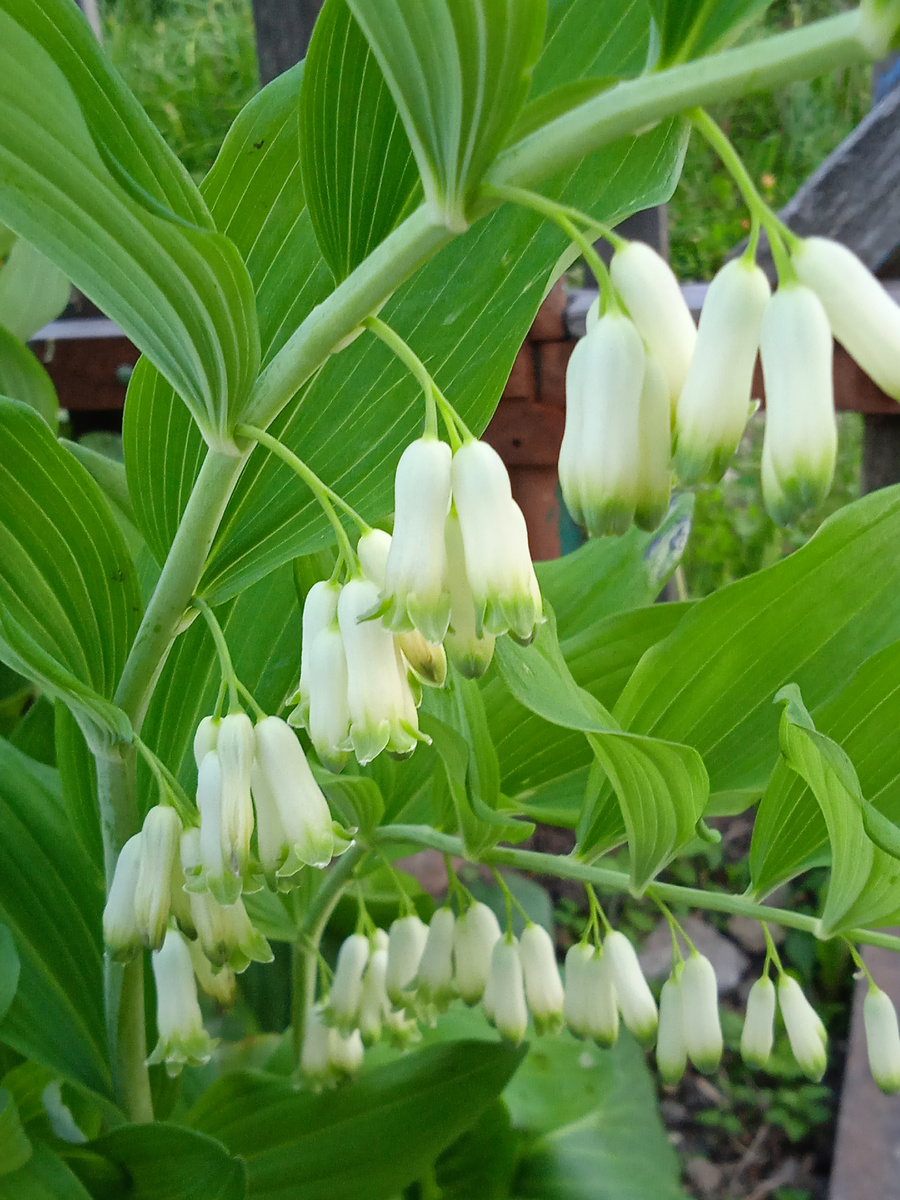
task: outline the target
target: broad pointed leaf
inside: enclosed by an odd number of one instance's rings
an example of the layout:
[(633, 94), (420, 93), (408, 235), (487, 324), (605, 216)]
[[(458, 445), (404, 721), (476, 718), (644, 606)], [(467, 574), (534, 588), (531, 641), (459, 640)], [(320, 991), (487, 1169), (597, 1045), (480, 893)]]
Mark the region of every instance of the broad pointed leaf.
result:
[(31, 1143), (23, 1127), (14, 1098), (8, 1091), (0, 1088), (0, 1177), (16, 1171), (28, 1161), (32, 1153)]
[(13, 244), (0, 270), (0, 324), (22, 342), (27, 341), (46, 324), (58, 317), (65, 308), (71, 294), (71, 286), (67, 278), (54, 263), (28, 242), (20, 238)]
[(55, 388), (47, 372), (31, 350), (12, 333), (0, 323), (0, 395), (25, 403), (41, 415), (50, 427), (55, 430), (58, 423), (58, 401)]
[(33, 1153), (27, 1162), (17, 1170), (7, 1175), (0, 1175), (0, 1200), (91, 1200), (90, 1195), (69, 1168), (48, 1148), (38, 1143), (33, 1147)]
[(771, 4), (772, 0), (648, 0), (657, 24), (660, 43), (658, 65), (664, 67), (698, 57), (733, 41), (748, 24)]
[(157, 1122), (153, 1124), (122, 1126), (90, 1142), (87, 1150), (115, 1163), (126, 1172), (130, 1184), (128, 1196), (134, 1200), (194, 1200), (202, 1196), (204, 1200), (243, 1200), (246, 1193), (246, 1169), (242, 1161), (231, 1156), (221, 1142), (180, 1125)]

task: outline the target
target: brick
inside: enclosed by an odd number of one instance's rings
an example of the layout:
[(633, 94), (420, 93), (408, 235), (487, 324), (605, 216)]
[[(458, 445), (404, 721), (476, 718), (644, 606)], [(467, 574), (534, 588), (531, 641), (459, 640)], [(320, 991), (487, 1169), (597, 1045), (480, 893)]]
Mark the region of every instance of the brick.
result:
[(46, 368), (56, 388), (61, 407), (74, 411), (99, 411), (122, 410), (124, 403), (127, 383), (131, 369), (139, 357), (137, 349), (123, 337), (31, 343), (32, 349)]
[(544, 561), (559, 558), (560, 552), (559, 521), (560, 517), (557, 490), (557, 475), (555, 467), (523, 467), (512, 467), (510, 473), (513, 495), (523, 512), (528, 529), (530, 548), (534, 561)]
[(535, 357), (533, 349), (530, 343), (526, 341), (517, 354), (513, 366), (502, 395), (504, 399), (518, 399), (533, 401), (536, 397), (536, 384)]
[(508, 466), (556, 466), (563, 432), (564, 414), (558, 408), (528, 403), (524, 401), (502, 399), (484, 435), (485, 439), (496, 449)]
[(541, 404), (555, 406), (561, 408), (565, 408), (565, 377), (567, 365), (575, 344), (575, 340), (546, 341), (537, 348), (540, 354), (539, 371), (539, 399)]
[(536, 342), (553, 341), (566, 338), (565, 315), (567, 299), (562, 280), (559, 280), (539, 308), (528, 336), (531, 341)]

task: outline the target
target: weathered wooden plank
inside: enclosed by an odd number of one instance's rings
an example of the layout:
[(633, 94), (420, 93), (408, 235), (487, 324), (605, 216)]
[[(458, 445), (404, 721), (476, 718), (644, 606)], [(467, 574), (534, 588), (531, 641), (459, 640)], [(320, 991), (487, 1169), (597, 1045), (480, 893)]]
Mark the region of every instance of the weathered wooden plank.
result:
[(304, 58), (322, 0), (253, 0), (253, 12), (257, 35), (257, 47), (261, 85), (263, 86)]

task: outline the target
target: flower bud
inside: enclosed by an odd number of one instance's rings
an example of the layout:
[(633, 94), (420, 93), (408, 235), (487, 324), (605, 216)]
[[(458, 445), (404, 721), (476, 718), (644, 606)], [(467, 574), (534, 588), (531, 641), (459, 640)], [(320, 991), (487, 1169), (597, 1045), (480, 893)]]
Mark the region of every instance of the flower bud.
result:
[(594, 956), (595, 950), (592, 945), (581, 942), (571, 946), (567, 953), (565, 963), (564, 1016), (566, 1024), (571, 1032), (579, 1038), (588, 1038), (588, 966)]
[(792, 256), (792, 262), (802, 283), (816, 294), (825, 309), (833, 335), (874, 382), (895, 400), (900, 400), (900, 309), (877, 279), (850, 249), (828, 238), (814, 237), (802, 240)]
[(379, 929), (375, 935), (367, 966), (363, 977), (360, 997), (358, 1023), (364, 1046), (373, 1045), (381, 1039), (382, 1025), (391, 1006), (386, 989), (387, 952), (388, 938), (386, 933)]
[(586, 968), (587, 996), (587, 1036), (603, 1047), (610, 1048), (615, 1045), (618, 1036), (619, 1016), (616, 993), (609, 959), (598, 948)]
[(201, 989), (223, 1008), (227, 1009), (233, 1006), (236, 995), (236, 977), (234, 971), (228, 966), (214, 972), (211, 963), (204, 953), (198, 941), (188, 941), (188, 945), (195, 976)]
[(883, 990), (871, 985), (864, 1002), (864, 1020), (870, 1069), (877, 1086), (886, 1094), (894, 1094), (900, 1091), (900, 1035), (896, 1010), (890, 998)]
[(463, 542), (458, 516), (452, 511), (445, 524), (445, 540), (448, 563), (448, 575), (451, 598), (451, 620), (444, 644), (449, 658), (464, 677), (472, 679), (480, 678), (489, 666), (493, 655), (495, 640), (492, 635), (483, 632), (480, 637), (476, 629), (475, 602), (466, 572)]
[(386, 567), (384, 610), (384, 624), (396, 632), (408, 632), (415, 628), (432, 643), (442, 642), (449, 623), (450, 607), (443, 529), (451, 498), (451, 451), (449, 445), (427, 435), (411, 443), (401, 455), (395, 478), (395, 522)]
[(701, 312), (697, 343), (684, 386), (677, 402), (675, 432), (675, 469), (681, 481), (688, 485), (707, 480), (711, 482), (720, 481), (741, 440), (751, 409), (753, 375), (760, 342), (761, 324), (771, 291), (765, 274), (755, 263), (743, 257), (726, 264), (712, 280)]
[(664, 1084), (672, 1086), (678, 1083), (683, 1076), (687, 1060), (687, 1049), (685, 1035), (687, 997), (684, 992), (681, 980), (674, 973), (663, 985), (660, 998), (658, 1032), (655, 1054), (658, 1072)]
[(393, 1004), (402, 1005), (407, 998), (405, 994), (416, 977), (428, 935), (428, 929), (416, 914), (396, 919), (392, 924), (389, 934), (388, 957), (386, 975), (386, 990)]
[(216, 750), (205, 754), (198, 771), (197, 803), (200, 814), (200, 828), (197, 843), (197, 860), (187, 863), (182, 855), (185, 878), (185, 889), (190, 893), (210, 892), (220, 904), (231, 904), (241, 895), (242, 883), (233, 854), (222, 825), (222, 783), (219, 759)]
[(453, 494), (463, 540), (466, 575), (475, 603), (475, 629), (480, 636), (485, 630), (495, 636), (508, 632), (525, 645), (532, 641), (542, 617), (542, 602), (530, 554), (525, 519), (512, 497), (508, 473), (499, 455), (485, 442), (472, 440), (464, 444), (452, 458)]
[(295, 875), (305, 865), (323, 868), (336, 852), (332, 818), (325, 797), (313, 776), (300, 743), (287, 723), (271, 715), (259, 721), (255, 728), (256, 753), (253, 772), (253, 788), (258, 811), (264, 813), (266, 870), (275, 865), (275, 877), (280, 882)]
[(445, 906), (434, 913), (429, 924), (427, 938), (417, 972), (417, 998), (434, 1005), (441, 1011), (445, 1011), (453, 997), (453, 949), (456, 920), (452, 909)]
[(490, 1007), (492, 1022), (503, 1039), (518, 1045), (525, 1036), (528, 1016), (525, 994), (522, 963), (517, 942), (509, 933), (496, 942), (492, 954), (488, 981), (485, 988), (486, 1010)]
[(329, 627), (335, 618), (341, 589), (339, 584), (331, 580), (316, 582), (308, 591), (303, 607), (301, 637), (300, 677), (296, 697), (298, 704), (297, 714), (299, 721), (304, 727), (308, 726), (311, 681), (310, 676), (310, 652), (318, 633)]
[(671, 455), (670, 406), (664, 374), (657, 361), (648, 355), (640, 400), (639, 423), (639, 449), (634, 521), (638, 527), (650, 532), (658, 528), (668, 511), (671, 491), (670, 459)]
[(175, 810), (167, 806), (157, 805), (149, 810), (143, 824), (139, 872), (134, 894), (134, 913), (143, 944), (149, 948), (158, 949), (162, 946), (169, 917), (173, 866), (178, 859), (180, 838), (182, 830), (181, 822)]
[(761, 357), (766, 389), (766, 416), (762, 463), (762, 487), (767, 510), (775, 522), (784, 526), (820, 503), (829, 493), (836, 459), (837, 435), (832, 386), (832, 345), (830, 329), (823, 305), (809, 288), (792, 284), (782, 285), (766, 306), (761, 331)]
[(331, 1030), (325, 1022), (322, 1004), (317, 1004), (308, 1009), (305, 1017), (303, 1042), (301, 1052), (301, 1072), (310, 1082), (320, 1085), (327, 1081), (330, 1074), (329, 1054)]
[(634, 324), (619, 312), (610, 312), (601, 317), (572, 354), (567, 381), (565, 452), (560, 459), (560, 486), (568, 510), (594, 536), (625, 533), (632, 523), (637, 496), (640, 458), (640, 409), (647, 355)]
[(632, 241), (614, 252), (610, 266), (611, 278), (640, 334), (665, 374), (668, 394), (673, 405), (684, 386), (697, 338), (697, 331), (676, 277), (664, 259), (646, 244)]
[(231, 850), (233, 864), (241, 876), (247, 874), (250, 857), (250, 845), (254, 824), (254, 816), (251, 795), (251, 771), (254, 755), (254, 728), (248, 716), (243, 712), (226, 715), (220, 723), (216, 749), (221, 773), (221, 788), (222, 834)]
[(329, 1022), (345, 1034), (356, 1028), (362, 993), (363, 977), (369, 958), (370, 949), (368, 937), (354, 933), (344, 940), (338, 953), (334, 977), (326, 1011)]
[(119, 855), (103, 913), (103, 928), (104, 940), (114, 961), (129, 961), (141, 949), (142, 939), (136, 918), (134, 900), (140, 869), (142, 841), (142, 834), (138, 833), (130, 838), (124, 845)]
[(190, 952), (183, 935), (171, 928), (166, 934), (162, 948), (152, 954), (152, 967), (156, 986), (158, 1042), (147, 1060), (147, 1066), (165, 1062), (167, 1073), (172, 1077), (178, 1076), (184, 1065), (199, 1066), (208, 1062), (214, 1045), (203, 1026)]
[(216, 749), (219, 729), (221, 723), (221, 719), (209, 715), (202, 718), (198, 725), (193, 742), (193, 751), (196, 765), (198, 769), (206, 754)]
[(342, 590), (337, 610), (348, 670), (348, 700), (351, 723), (350, 732), (354, 751), (360, 764), (368, 763), (386, 748), (401, 755), (410, 754), (415, 747), (418, 735), (417, 726), (410, 726), (403, 688), (403, 680), (398, 669), (393, 635), (378, 620), (364, 618), (378, 605), (378, 587), (367, 579), (351, 579)]
[(454, 947), (455, 981), (460, 995), (465, 1003), (471, 1005), (477, 1003), (482, 997), (489, 974), (493, 949), (502, 936), (498, 921), (493, 911), (482, 902), (476, 902), (458, 917), (454, 931)]
[(558, 1031), (562, 1025), (564, 1002), (564, 992), (557, 964), (554, 944), (547, 930), (542, 926), (530, 922), (523, 931), (519, 944), (519, 952), (523, 969), (527, 1002), (538, 1034)]
[(718, 1006), (718, 990), (714, 969), (709, 959), (693, 951), (685, 963), (679, 979), (683, 1008), (684, 1040), (688, 1056), (695, 1067), (703, 1073), (712, 1073), (718, 1068), (724, 1048)]
[(763, 1070), (768, 1064), (774, 1040), (774, 1023), (776, 1007), (776, 989), (767, 973), (753, 984), (748, 995), (746, 1012), (740, 1045), (743, 1061), (749, 1066)]
[(356, 1074), (362, 1066), (364, 1058), (364, 1049), (359, 1030), (354, 1030), (346, 1036), (341, 1034), (337, 1029), (333, 1028), (328, 1031), (328, 1065), (339, 1076), (350, 1077)]
[(382, 591), (386, 589), (387, 564), (392, 542), (391, 534), (379, 529), (371, 529), (360, 537), (356, 549), (364, 576)]
[(641, 969), (634, 947), (625, 935), (616, 930), (607, 935), (603, 947), (604, 958), (608, 963), (622, 1017), (628, 1029), (642, 1042), (651, 1042), (656, 1033), (658, 1017), (655, 1001)]
[(317, 634), (309, 654), (308, 675), (310, 686), (307, 725), (311, 741), (322, 764), (337, 772), (345, 765), (351, 748), (350, 735), (350, 715), (348, 703), (348, 673), (343, 641), (337, 623), (333, 623)]
[(827, 1063), (827, 1035), (821, 1021), (796, 980), (783, 974), (778, 981), (778, 997), (784, 1022), (794, 1057), (805, 1074), (815, 1082), (819, 1082), (824, 1074)]

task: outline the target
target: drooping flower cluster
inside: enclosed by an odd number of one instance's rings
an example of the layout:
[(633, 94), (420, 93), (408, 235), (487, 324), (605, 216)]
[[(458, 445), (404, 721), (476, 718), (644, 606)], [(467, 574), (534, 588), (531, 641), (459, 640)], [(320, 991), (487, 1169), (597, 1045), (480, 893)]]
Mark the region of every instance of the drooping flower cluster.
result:
[[(737, 447), (754, 406), (752, 392), (755, 363), (760, 354), (766, 391), (766, 418), (761, 485), (766, 506), (774, 521), (785, 525), (820, 503), (829, 492), (838, 448), (832, 382), (832, 337), (836, 338), (885, 392), (900, 400), (900, 309), (852, 251), (826, 238), (793, 239), (780, 286), (773, 296), (766, 277), (749, 253), (723, 267), (711, 283), (696, 331), (673, 273), (663, 259), (648, 247), (634, 242), (620, 244), (610, 263), (610, 284), (588, 317), (586, 334), (573, 351), (567, 371), (565, 432), (559, 458), (560, 487), (570, 514), (594, 536), (624, 533), (633, 521), (642, 528), (655, 529), (667, 509), (671, 466), (684, 485), (721, 479)], [(671, 402), (671, 432), (664, 415), (663, 392)]]
[(343, 585), (335, 579), (313, 585), (304, 603), (300, 682), (290, 723), (305, 727), (322, 763), (338, 770), (352, 752), (360, 764), (368, 763), (384, 750), (401, 757), (411, 753), (420, 739), (417, 710), (424, 686), (443, 686), (449, 658), (467, 678), (480, 677), (491, 661), (495, 638), (507, 633), (525, 645), (532, 640), (542, 617), (541, 597), (530, 555), (524, 517), (512, 497), (508, 474), (500, 457), (488, 444), (469, 438), (453, 455), (447, 443), (426, 435), (407, 446), (396, 470), (394, 536), (376, 529), (362, 535), (357, 548), (359, 567)]

